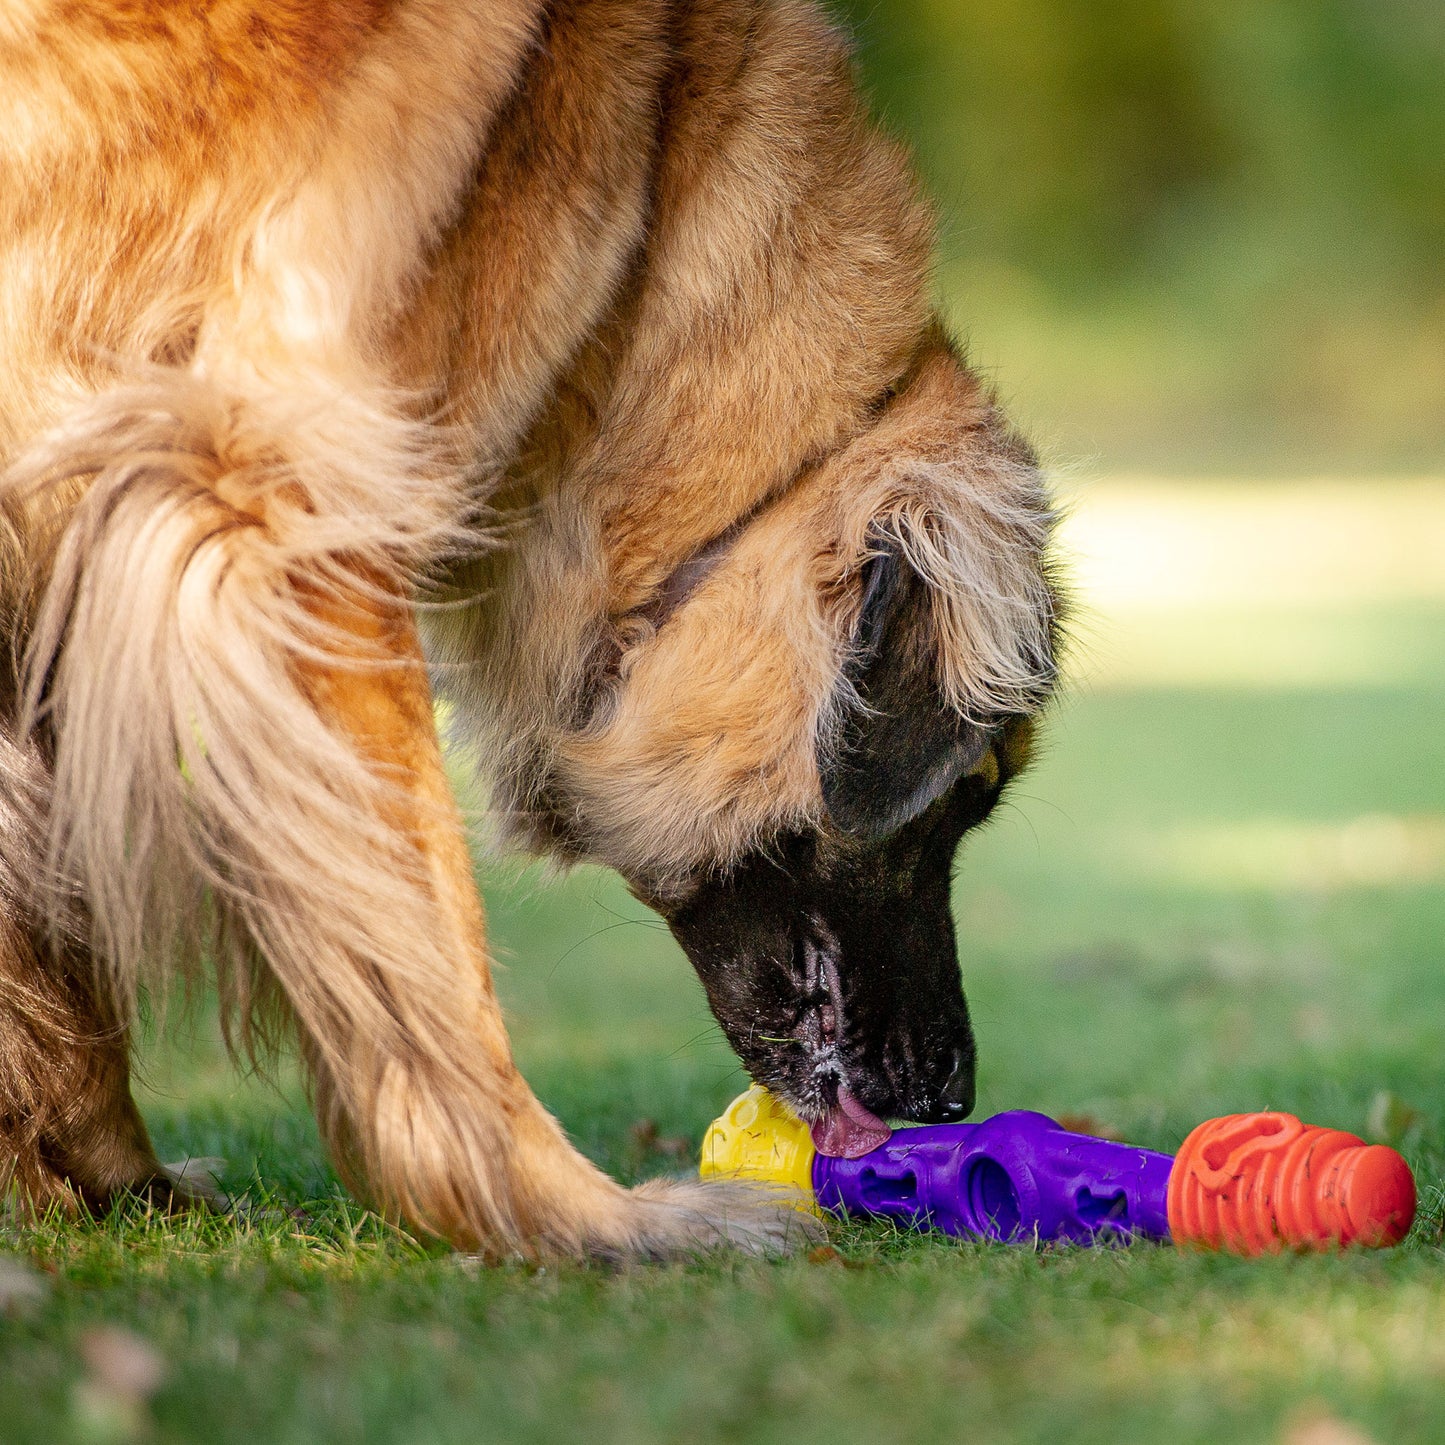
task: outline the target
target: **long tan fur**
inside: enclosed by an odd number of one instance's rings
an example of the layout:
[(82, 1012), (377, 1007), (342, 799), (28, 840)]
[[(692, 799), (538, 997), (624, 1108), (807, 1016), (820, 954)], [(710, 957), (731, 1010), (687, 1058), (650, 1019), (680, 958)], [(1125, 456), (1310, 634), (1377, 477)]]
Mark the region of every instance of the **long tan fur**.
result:
[[(587, 853), (664, 884), (721, 864), (821, 808), (817, 761), (838, 711), (859, 568), (889, 535), (935, 591), (947, 694), (963, 713), (1028, 712), (1048, 685), (1052, 598), (1041, 565), (1049, 518), (1031, 461), (928, 319), (929, 221), (900, 154), (859, 111), (843, 44), (811, 5), (780, 0), (327, 0), (223, 0), (204, 8), (27, 0), (0, 14), (0, 601), (12, 644), (1, 832), (34, 844), (0, 848), (0, 1089), (36, 1122), (2, 1143), (30, 1197), (141, 1184), (158, 1172), (124, 1083), (125, 1033), (142, 983), (209, 955), (240, 1033), (277, 1014), (298, 1024), (326, 1138), (360, 1191), (462, 1248), (662, 1255), (723, 1240), (773, 1249), (798, 1221), (777, 1201), (699, 1185), (620, 1190), (576, 1153), (515, 1071), (495, 998), (464, 831), (442, 771), (416, 618), (518, 830), (565, 854)], [(666, 629), (648, 605), (675, 569), (731, 528), (738, 535)], [(46, 1119), (76, 1057), (102, 1059), (85, 1128)]]

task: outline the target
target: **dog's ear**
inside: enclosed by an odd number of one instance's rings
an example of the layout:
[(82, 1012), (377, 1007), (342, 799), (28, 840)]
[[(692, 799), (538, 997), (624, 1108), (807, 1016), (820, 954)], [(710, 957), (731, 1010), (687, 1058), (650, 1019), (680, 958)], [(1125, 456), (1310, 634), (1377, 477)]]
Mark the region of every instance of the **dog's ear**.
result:
[(834, 825), (863, 841), (886, 837), (923, 811), (980, 762), (989, 745), (989, 730), (963, 717), (946, 699), (939, 678), (939, 639), (927, 587), (908, 562), (896, 540), (879, 534), (862, 569), (861, 604), (841, 682), (841, 717), (819, 747), (819, 767), (823, 799)]

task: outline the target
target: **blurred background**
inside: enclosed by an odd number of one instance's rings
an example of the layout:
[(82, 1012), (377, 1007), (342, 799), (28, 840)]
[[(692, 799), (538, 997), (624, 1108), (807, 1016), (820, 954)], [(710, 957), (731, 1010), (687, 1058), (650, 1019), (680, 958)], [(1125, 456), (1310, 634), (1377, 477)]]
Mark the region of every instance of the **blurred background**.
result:
[(842, 0), (835, 6), (854, 35), (877, 111), (915, 146), (945, 224), (940, 280), (950, 315), (1019, 415), (1052, 455), (1109, 469), (1413, 471), (1445, 460), (1445, 6), (1433, 0)]

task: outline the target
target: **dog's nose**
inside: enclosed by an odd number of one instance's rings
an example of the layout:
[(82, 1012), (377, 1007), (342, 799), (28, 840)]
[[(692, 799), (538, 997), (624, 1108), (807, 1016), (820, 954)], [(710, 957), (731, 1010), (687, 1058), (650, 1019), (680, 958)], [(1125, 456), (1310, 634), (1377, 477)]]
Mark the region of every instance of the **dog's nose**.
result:
[(975, 1084), (973, 1068), (963, 1049), (956, 1047), (953, 1052), (953, 1066), (939, 1094), (931, 1116), (933, 1122), (950, 1123), (961, 1121), (971, 1113), (975, 1102)]

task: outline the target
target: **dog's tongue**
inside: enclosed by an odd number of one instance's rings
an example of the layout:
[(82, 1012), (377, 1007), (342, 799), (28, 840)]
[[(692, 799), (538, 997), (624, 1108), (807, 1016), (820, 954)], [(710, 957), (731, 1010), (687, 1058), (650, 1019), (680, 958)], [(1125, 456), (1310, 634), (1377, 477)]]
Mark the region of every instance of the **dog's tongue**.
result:
[(890, 1127), (875, 1116), (853, 1096), (846, 1087), (839, 1087), (838, 1104), (822, 1119), (811, 1124), (811, 1135), (817, 1151), (825, 1156), (856, 1159), (885, 1143), (891, 1135)]

